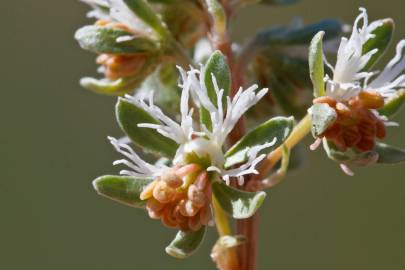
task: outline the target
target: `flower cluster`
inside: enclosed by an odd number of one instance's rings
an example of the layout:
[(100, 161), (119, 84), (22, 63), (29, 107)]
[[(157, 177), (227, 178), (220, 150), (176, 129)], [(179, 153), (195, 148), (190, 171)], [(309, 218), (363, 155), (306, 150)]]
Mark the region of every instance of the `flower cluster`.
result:
[(374, 30), (383, 25), (383, 20), (375, 21), (369, 24), (366, 9), (360, 8), (361, 13), (355, 20), (350, 38), (342, 38), (338, 51), (336, 64), (334, 68), (326, 61), (327, 65), (333, 72), (333, 78), (325, 77), (326, 85), (326, 94), (313, 100), (313, 104), (327, 104), (336, 111), (336, 119), (320, 137), (332, 141), (339, 150), (344, 151), (354, 147), (357, 151), (364, 152), (374, 149), (376, 139), (384, 139), (386, 132), (386, 126), (395, 125), (378, 112), (388, 101), (397, 95), (397, 90), (405, 86), (405, 76), (403, 72), (405, 68), (405, 59), (402, 52), (405, 45), (405, 40), (400, 41), (397, 46), (396, 55), (381, 72), (375, 71), (369, 71), (370, 61), (380, 51), (376, 48), (366, 51), (365, 47), (369, 41), (375, 38)]
[[(181, 122), (178, 123), (167, 116), (153, 103), (153, 92), (147, 99), (140, 97), (126, 96), (125, 100), (149, 113), (158, 123), (139, 123), (138, 127), (156, 130), (160, 134), (176, 142), (179, 146), (170, 166), (158, 163), (152, 164), (145, 161), (134, 152), (129, 145), (113, 138), (109, 139), (117, 151), (124, 155), (126, 159), (114, 161), (114, 164), (124, 164), (131, 170), (123, 170), (120, 174), (136, 177), (152, 178), (154, 180), (141, 192), (141, 199), (147, 201), (147, 209), (151, 218), (160, 219), (166, 226), (187, 231), (197, 231), (204, 225), (208, 224), (212, 217), (210, 208), (211, 198), (211, 182), (223, 179), (228, 185), (232, 177), (237, 179), (239, 184), (243, 184), (244, 176), (258, 173), (255, 168), (258, 163), (265, 158), (265, 154), (258, 154), (264, 149), (273, 145), (276, 141), (273, 137), (266, 143), (252, 147), (247, 151), (247, 161), (230, 169), (225, 168), (224, 146), (228, 135), (242, 115), (268, 92), (266, 88), (257, 92), (257, 85), (244, 90), (241, 88), (233, 99), (226, 97), (226, 112), (224, 108), (224, 90), (219, 88), (214, 75), (212, 79), (216, 96), (216, 105), (211, 101), (205, 82), (204, 71), (193, 69), (187, 72), (179, 68), (183, 82), (179, 85), (182, 89), (181, 102)], [(210, 113), (211, 129), (202, 123), (197, 131), (198, 124), (193, 118), (193, 108), (189, 108), (191, 95), (193, 99), (193, 103), (208, 109)]]

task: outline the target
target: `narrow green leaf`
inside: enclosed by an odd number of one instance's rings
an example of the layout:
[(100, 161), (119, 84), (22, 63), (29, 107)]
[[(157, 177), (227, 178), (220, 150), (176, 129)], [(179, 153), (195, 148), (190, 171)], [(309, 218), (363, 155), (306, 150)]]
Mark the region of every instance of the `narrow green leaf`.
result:
[(234, 218), (237, 219), (243, 219), (248, 218), (255, 214), (256, 212), (262, 204), (266, 196), (266, 193), (262, 191), (260, 192), (247, 192), (240, 190), (234, 188), (227, 185), (223, 182), (216, 181), (212, 185), (213, 193), (216, 199), (225, 212), (226, 212)]
[(311, 42), (309, 49), (309, 61), (310, 77), (312, 81), (314, 90), (314, 96), (317, 97), (323, 96), (325, 93), (324, 72), (323, 49), (323, 38), (326, 33), (322, 31), (315, 35)]
[(263, 150), (262, 153), (269, 153), (275, 149), (283, 143), (288, 137), (291, 133), (293, 129), (294, 125), (294, 119), (291, 117), (288, 118), (284, 117), (276, 117), (269, 120), (258, 126), (247, 134), (230, 149), (229, 149), (225, 155), (226, 158), (225, 167), (228, 168), (236, 164), (244, 162), (248, 160), (247, 154), (250, 149), (255, 146), (264, 144), (270, 142), (275, 138), (276, 142), (274, 145)]
[(368, 70), (373, 67), (376, 63), (384, 54), (389, 45), (393, 35), (395, 25), (393, 19), (387, 18), (389, 19), (384, 19), (380, 21), (381, 25), (376, 28), (372, 33), (375, 37), (370, 39), (364, 44), (363, 49), (363, 55), (370, 51), (374, 49), (379, 49), (371, 58), (364, 69), (364, 70)]
[(163, 38), (167, 36), (168, 34), (167, 28), (158, 15), (145, 0), (123, 0), (125, 3), (132, 11), (136, 16), (148, 25), (154, 30)]
[(207, 90), (209, 96), (213, 104), (217, 106), (217, 98), (213, 81), (212, 76), (213, 75), (217, 82), (219, 89), (224, 89), (224, 97), (228, 96), (231, 86), (231, 75), (230, 70), (225, 57), (221, 52), (217, 50), (211, 55), (206, 64), (204, 68), (204, 80)]
[(384, 164), (394, 164), (398, 163), (405, 162), (405, 149), (400, 149), (400, 148), (381, 143), (377, 143), (373, 151), (377, 152), (379, 157), (377, 163)]
[(337, 114), (335, 110), (328, 105), (326, 104), (314, 104), (310, 109), (310, 114), (312, 118), (312, 132), (315, 138), (319, 136), (323, 133), (334, 123), (337, 118)]
[(98, 178), (93, 181), (93, 186), (97, 193), (103, 196), (123, 204), (138, 208), (142, 208), (145, 207), (145, 201), (140, 200), (140, 195), (144, 188), (153, 181), (152, 179), (142, 178), (138, 178), (126, 176), (120, 176), (106, 175)]
[[(151, 52), (156, 51), (157, 49), (156, 43), (149, 39), (144, 37), (134, 37), (132, 33), (119, 29), (114, 29), (114, 28), (92, 25), (90, 26), (85, 26), (79, 29), (75, 34), (75, 38), (83, 49), (99, 54), (103, 53), (114, 54), (131, 54)], [(126, 41), (117, 42), (118, 38), (128, 36), (133, 37), (133, 38)]]
[(206, 232), (206, 227), (204, 226), (199, 230), (195, 232), (189, 232), (179, 231), (176, 236), (174, 240), (165, 249), (166, 253), (176, 258), (180, 259), (184, 259), (188, 257), (194, 253), (197, 249), (202, 241)]
[(124, 99), (119, 99), (116, 108), (116, 114), (119, 125), (122, 129), (134, 143), (140, 146), (144, 149), (153, 153), (162, 155), (169, 158), (173, 158), (178, 147), (178, 144), (174, 141), (158, 133), (155, 129), (143, 128), (138, 127), (138, 124), (145, 123), (159, 124), (159, 122), (142, 109), (130, 102)]
[(396, 92), (396, 94), (389, 99), (384, 106), (384, 107), (378, 110), (379, 114), (389, 117), (391, 117), (401, 110), (402, 107), (405, 102), (405, 89), (401, 89)]

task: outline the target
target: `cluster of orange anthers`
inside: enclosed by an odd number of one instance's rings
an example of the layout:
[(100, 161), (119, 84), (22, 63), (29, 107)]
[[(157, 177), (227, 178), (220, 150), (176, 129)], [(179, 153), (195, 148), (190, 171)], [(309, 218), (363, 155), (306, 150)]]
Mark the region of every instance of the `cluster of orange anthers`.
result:
[[(146, 56), (144, 54), (128, 55), (102, 54), (97, 57), (96, 63), (104, 66), (105, 70), (104, 71), (106, 77), (111, 80), (115, 80), (124, 77), (135, 75), (143, 66), (146, 60)], [(127, 26), (121, 23), (108, 21), (109, 20), (100, 20), (95, 23), (99, 26), (104, 26), (122, 30), (132, 33), (134, 32), (127, 27)]]
[(185, 231), (197, 231), (203, 226), (208, 224), (212, 217), (210, 206), (211, 204), (211, 186), (208, 179), (208, 173), (197, 164), (189, 164), (184, 166), (170, 169), (164, 174), (156, 179), (144, 189), (141, 195), (141, 200), (147, 200), (146, 208), (151, 218), (161, 220), (163, 224), (170, 228), (179, 229)]
[(374, 91), (362, 91), (360, 94), (344, 102), (340, 102), (329, 96), (324, 96), (317, 98), (312, 102), (316, 104), (322, 103), (327, 104), (337, 112), (337, 120), (320, 136), (326, 138), (334, 143), (341, 151), (345, 151), (349, 148), (354, 148), (362, 152), (368, 151), (374, 148), (376, 138), (381, 139), (385, 138), (386, 132), (384, 122), (371, 111), (384, 107), (384, 98), (378, 93)]

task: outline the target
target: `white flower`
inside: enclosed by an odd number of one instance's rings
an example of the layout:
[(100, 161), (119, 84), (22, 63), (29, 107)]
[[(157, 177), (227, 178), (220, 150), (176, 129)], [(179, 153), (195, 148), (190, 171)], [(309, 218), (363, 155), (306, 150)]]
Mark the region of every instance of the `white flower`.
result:
[[(153, 93), (146, 97), (132, 96), (126, 95), (125, 100), (132, 103), (146, 111), (157, 120), (160, 124), (142, 123), (138, 127), (154, 129), (164, 136), (177, 142), (179, 146), (173, 161), (174, 165), (184, 165), (187, 155), (194, 153), (201, 158), (209, 157), (211, 163), (207, 171), (216, 171), (228, 184), (231, 177), (237, 177), (239, 184), (243, 184), (243, 176), (258, 173), (255, 168), (258, 163), (265, 158), (265, 154), (259, 155), (260, 151), (271, 146), (276, 142), (275, 138), (265, 144), (253, 147), (247, 153), (248, 160), (237, 168), (227, 170), (224, 168), (225, 160), (223, 149), (227, 137), (243, 114), (254, 105), (267, 93), (267, 89), (263, 89), (257, 92), (257, 84), (245, 90), (241, 88), (233, 99), (226, 97), (227, 103), (227, 108), (224, 112), (222, 103), (224, 90), (219, 88), (214, 75), (212, 77), (217, 98), (218, 107), (210, 101), (204, 79), (203, 70), (192, 69), (187, 72), (179, 68), (182, 80), (179, 85), (182, 89), (181, 102), (181, 120), (179, 124), (167, 116), (153, 103)], [(120, 174), (148, 177), (157, 177), (168, 167), (149, 164), (141, 159), (129, 146), (114, 139), (110, 138), (111, 142), (117, 150), (130, 160), (118, 160), (113, 164), (126, 164), (132, 171), (123, 170)], [(193, 109), (189, 107), (191, 95), (195, 103), (209, 110), (212, 124), (212, 132), (203, 125), (198, 129), (194, 129), (200, 124), (192, 119)]]
[[(123, 0), (80, 0), (83, 2), (91, 6), (94, 9), (88, 13), (87, 16), (92, 18), (108, 20), (116, 22), (122, 23), (136, 34), (153, 34), (153, 30), (135, 15), (128, 7)], [(124, 38), (121, 37), (120, 41), (127, 41), (130, 37)]]
[[(368, 24), (368, 17), (366, 9), (360, 8), (361, 13), (355, 20), (350, 38), (342, 38), (338, 51), (336, 64), (333, 68), (328, 62), (327, 64), (333, 71), (333, 78), (325, 77), (326, 85), (326, 95), (330, 96), (339, 101), (345, 101), (357, 95), (364, 90), (373, 90), (379, 92), (383, 97), (388, 98), (399, 88), (405, 86), (405, 75), (400, 75), (403, 71), (405, 67), (405, 60), (402, 54), (403, 47), (405, 46), (405, 40), (401, 41), (397, 47), (397, 54), (380, 74), (376, 78), (375, 76), (380, 72), (376, 71), (370, 72), (364, 71), (364, 69), (371, 58), (379, 49), (374, 49), (363, 55), (363, 47), (367, 41), (376, 37), (371, 33), (384, 22), (381, 19)], [(359, 26), (362, 21), (362, 27)]]

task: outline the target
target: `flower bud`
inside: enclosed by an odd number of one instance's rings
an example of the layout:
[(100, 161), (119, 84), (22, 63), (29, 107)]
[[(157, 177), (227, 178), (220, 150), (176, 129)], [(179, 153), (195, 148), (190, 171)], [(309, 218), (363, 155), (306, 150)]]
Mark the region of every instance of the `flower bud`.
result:
[(142, 200), (146, 200), (152, 197), (153, 195), (153, 191), (157, 183), (156, 179), (155, 181), (151, 182), (148, 186), (146, 186), (140, 195), (140, 199)]
[(196, 185), (193, 184), (189, 186), (188, 193), (188, 199), (192, 202), (194, 206), (199, 208), (203, 207), (206, 203), (206, 197), (204, 193), (200, 190), (198, 189)]
[(161, 176), (161, 180), (166, 182), (168, 185), (170, 187), (175, 189), (180, 187), (183, 183), (183, 180), (179, 177), (177, 176), (173, 170), (168, 170), (165, 174)]
[(153, 197), (161, 203), (163, 203), (163, 204), (171, 202), (175, 197), (176, 193), (175, 189), (169, 187), (167, 183), (163, 181), (158, 181), (158, 182), (154, 188), (153, 193)]

